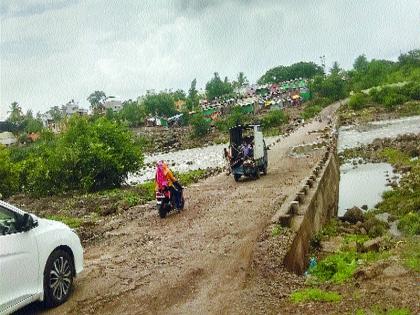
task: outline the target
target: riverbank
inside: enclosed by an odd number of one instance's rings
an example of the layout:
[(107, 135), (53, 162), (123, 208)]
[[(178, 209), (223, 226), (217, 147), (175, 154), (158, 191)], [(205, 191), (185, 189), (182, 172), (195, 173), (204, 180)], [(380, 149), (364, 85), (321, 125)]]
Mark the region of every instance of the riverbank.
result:
[[(341, 145), (339, 145), (339, 156), (341, 164), (350, 165), (350, 169), (359, 169), (370, 163), (387, 163), (393, 168), (388, 173), (383, 174), (390, 189), (383, 193), (381, 200), (373, 206), (353, 207), (340, 219), (332, 220), (311, 241), (311, 261), (306, 277), (295, 281), (294, 289), (277, 306), (287, 314), (334, 314), (338, 313), (355, 314), (417, 314), (420, 309), (418, 283), (420, 260), (420, 133), (404, 134), (404, 129), (417, 130), (407, 127), (407, 121), (402, 119), (403, 128), (398, 127), (399, 120), (380, 121), (381, 118), (397, 118), (403, 116), (401, 112), (385, 113), (375, 107), (368, 110), (371, 116), (362, 114), (350, 115), (345, 124), (349, 126), (340, 128)], [(271, 233), (273, 237), (283, 237), (288, 231), (279, 227)], [(339, 113), (342, 120), (343, 113), (350, 114), (348, 108), (341, 108)], [(360, 193), (356, 202), (362, 204), (367, 204)], [(394, 137), (374, 139), (370, 134)], [(361, 185), (361, 177), (354, 185)], [(379, 120), (372, 124), (372, 120)]]

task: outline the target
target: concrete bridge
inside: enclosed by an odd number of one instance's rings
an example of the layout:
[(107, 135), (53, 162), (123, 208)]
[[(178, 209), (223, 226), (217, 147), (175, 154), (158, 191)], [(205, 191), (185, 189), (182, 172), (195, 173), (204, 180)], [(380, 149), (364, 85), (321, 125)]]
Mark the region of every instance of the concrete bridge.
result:
[[(101, 222), (104, 231), (99, 239), (85, 248), (85, 270), (76, 283), (75, 290), (70, 300), (62, 306), (47, 312), (54, 314), (199, 314), (278, 313), (279, 301), (304, 280), (297, 275), (305, 270), (309, 239), (337, 210), (339, 170), (335, 151), (334, 114), (340, 104), (332, 104), (321, 113), (322, 122), (314, 120), (286, 135), (270, 148), (268, 174), (257, 180), (242, 180), (238, 183), (224, 174), (209, 178), (186, 189), (186, 210), (180, 214), (171, 215), (165, 220), (160, 220), (153, 204), (131, 208), (126, 213)], [(328, 116), (332, 118), (332, 123), (328, 124)]]

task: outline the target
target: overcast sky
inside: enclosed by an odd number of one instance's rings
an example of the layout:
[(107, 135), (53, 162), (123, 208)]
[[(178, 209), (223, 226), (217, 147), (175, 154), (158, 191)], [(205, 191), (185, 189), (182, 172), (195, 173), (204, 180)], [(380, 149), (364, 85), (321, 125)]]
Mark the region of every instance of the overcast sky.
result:
[(420, 47), (420, 0), (322, 0), (318, 1), (310, 0), (208, 0), (150, 1), (128, 0), (119, 1), (103, 0), (0, 0), (1, 24), (1, 65), (0, 118), (4, 118), (11, 102), (18, 101), (24, 109), (45, 112), (51, 106), (64, 104), (72, 98), (88, 108), (87, 96), (95, 90), (103, 90), (108, 95), (115, 95), (123, 100), (141, 95), (148, 89), (188, 89), (192, 79), (197, 78), (199, 88), (203, 87), (215, 71), (232, 79), (242, 70), (253, 83), (270, 67), (302, 61), (319, 61), (319, 56), (324, 55), (329, 66), (336, 60), (345, 68), (349, 68), (358, 55), (365, 53), (368, 58), (396, 59), (400, 53)]

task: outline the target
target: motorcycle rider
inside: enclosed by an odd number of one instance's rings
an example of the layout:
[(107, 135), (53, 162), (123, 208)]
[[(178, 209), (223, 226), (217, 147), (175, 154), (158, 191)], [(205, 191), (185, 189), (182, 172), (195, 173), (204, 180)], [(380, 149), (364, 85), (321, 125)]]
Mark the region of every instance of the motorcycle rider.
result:
[(181, 209), (181, 194), (182, 186), (181, 186), (172, 172), (164, 161), (158, 161), (157, 164), (155, 178), (155, 191), (163, 190), (167, 186), (170, 191), (172, 196), (174, 197), (175, 205), (178, 210)]

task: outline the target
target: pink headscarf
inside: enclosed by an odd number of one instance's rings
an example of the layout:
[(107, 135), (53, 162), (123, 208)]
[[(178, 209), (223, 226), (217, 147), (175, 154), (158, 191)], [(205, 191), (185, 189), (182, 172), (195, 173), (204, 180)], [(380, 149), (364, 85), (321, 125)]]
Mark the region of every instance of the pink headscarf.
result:
[(165, 170), (165, 165), (163, 161), (158, 161), (157, 164), (155, 179), (157, 184), (159, 188), (161, 188), (168, 185), (168, 183), (166, 179)]

